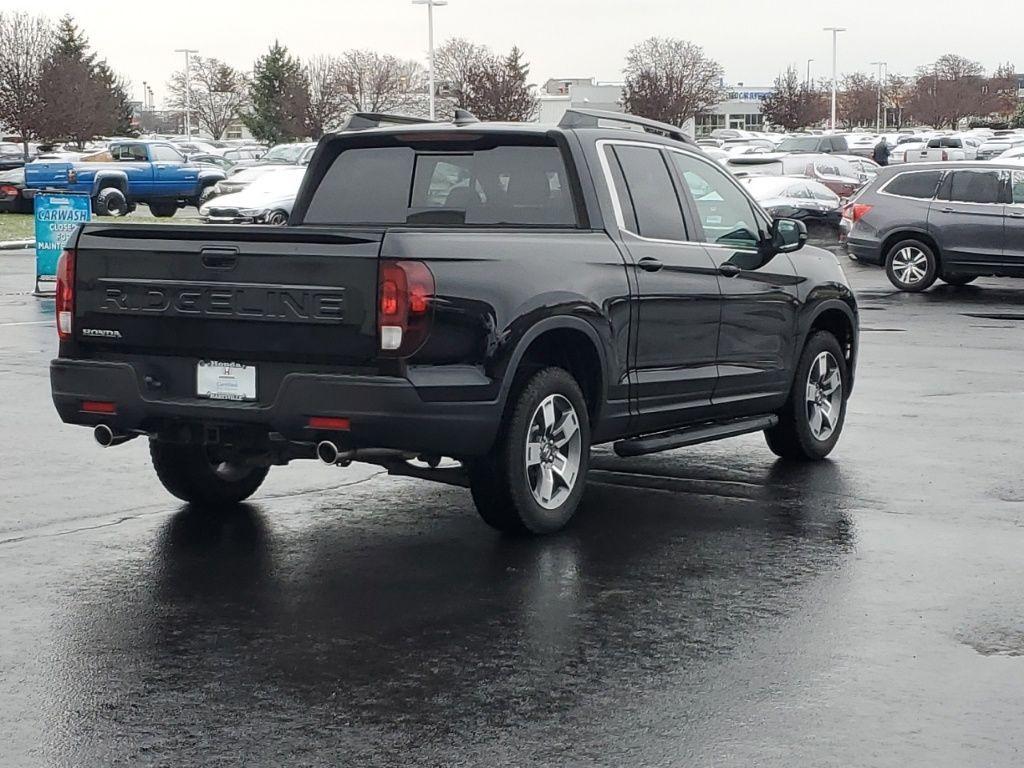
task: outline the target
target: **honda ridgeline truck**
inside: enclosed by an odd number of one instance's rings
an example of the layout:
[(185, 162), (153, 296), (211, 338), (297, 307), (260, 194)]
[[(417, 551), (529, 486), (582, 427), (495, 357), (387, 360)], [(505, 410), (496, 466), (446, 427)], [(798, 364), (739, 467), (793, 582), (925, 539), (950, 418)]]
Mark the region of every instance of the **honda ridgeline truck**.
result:
[(503, 531), (542, 533), (562, 528), (579, 505), (593, 444), (612, 443), (620, 456), (634, 456), (762, 430), (772, 451), (789, 459), (821, 460), (839, 440), (854, 379), (858, 339), (857, 303), (834, 254), (804, 245), (807, 233), (798, 221), (770, 219), (731, 176), (671, 126), (617, 114), (572, 109), (559, 125), (481, 123), (463, 113), (452, 123), (402, 124), (356, 130), (377, 123), (357, 114), (348, 128), (319, 142), (287, 228), (84, 224), (60, 260), (56, 299), (59, 356), (51, 365), (52, 398), (63, 421), (90, 427), (105, 447), (145, 435), (159, 479), (174, 496), (215, 509), (251, 496), (272, 466), (315, 457), (331, 465), (362, 461), (384, 465), (390, 472), (467, 485), (484, 521)]

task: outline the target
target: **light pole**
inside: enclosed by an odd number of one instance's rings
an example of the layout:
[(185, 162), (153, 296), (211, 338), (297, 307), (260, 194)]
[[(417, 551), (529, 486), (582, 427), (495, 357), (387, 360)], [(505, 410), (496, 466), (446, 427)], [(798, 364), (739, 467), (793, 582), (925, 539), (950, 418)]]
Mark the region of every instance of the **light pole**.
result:
[(840, 27), (825, 27), (823, 31), (830, 31), (832, 34), (832, 79), (831, 102), (831, 129), (834, 133), (836, 129), (837, 80), (837, 39), (838, 33), (846, 31), (846, 28)]
[(191, 54), (195, 54), (199, 52), (194, 49), (175, 49), (175, 53), (183, 53), (185, 56), (185, 95), (186, 99), (185, 120), (185, 128), (186, 136), (191, 140), (191, 95), (190, 72), (190, 58)]
[(811, 80), (811, 63), (816, 60), (812, 58), (807, 59), (806, 76), (805, 84), (808, 89), (810, 88)]
[(447, 0), (412, 0), (414, 5), (426, 5), (428, 10), (428, 35), (429, 57), (429, 113), (431, 121), (435, 119), (435, 73), (434, 50), (433, 19), (433, 7), (447, 5)]
[(887, 62), (881, 61), (874, 62), (870, 64), (878, 67), (877, 105), (876, 126), (876, 131), (880, 133), (882, 127), (881, 123), (882, 105), (882, 91), (883, 75), (882, 73), (883, 67), (887, 66)]

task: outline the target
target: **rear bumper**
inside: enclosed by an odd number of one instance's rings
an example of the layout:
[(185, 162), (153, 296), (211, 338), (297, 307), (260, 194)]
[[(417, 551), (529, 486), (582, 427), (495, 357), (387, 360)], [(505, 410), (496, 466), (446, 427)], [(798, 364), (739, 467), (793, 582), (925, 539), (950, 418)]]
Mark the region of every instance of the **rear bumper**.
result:
[(879, 243), (875, 241), (863, 239), (848, 235), (846, 240), (848, 251), (860, 261), (866, 262), (878, 265), (882, 263), (881, 249)]
[[(163, 398), (142, 393), (132, 363), (61, 359), (52, 360), (50, 367), (52, 398), (63, 422), (91, 426), (104, 423), (116, 431), (139, 431), (153, 433), (176, 425), (245, 426), (279, 434), (291, 441), (314, 442), (329, 438), (343, 448), (384, 448), (458, 457), (486, 455), (495, 439), (502, 411), (497, 401), (465, 402), (423, 401), (414, 385), (405, 379), (374, 376), (336, 375), (297, 373), (286, 375), (272, 403), (243, 403), (195, 398)], [(350, 431), (332, 433), (308, 428), (309, 416), (334, 416), (350, 420)], [(83, 401), (114, 402), (117, 413), (101, 414), (82, 411)]]

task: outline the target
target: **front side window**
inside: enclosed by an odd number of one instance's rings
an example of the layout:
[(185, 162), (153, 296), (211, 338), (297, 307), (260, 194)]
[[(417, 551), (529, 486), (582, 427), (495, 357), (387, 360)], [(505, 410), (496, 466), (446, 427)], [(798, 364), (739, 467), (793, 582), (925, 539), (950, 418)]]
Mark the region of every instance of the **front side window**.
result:
[(681, 210), (671, 177), (660, 150), (651, 147), (616, 145), (612, 156), (619, 164), (633, 211), (639, 236), (657, 239), (684, 241), (686, 237)]
[(963, 170), (953, 172), (950, 187), (949, 198), (951, 202), (977, 203), (998, 203), (1001, 199), (1001, 180), (999, 171)]
[(161, 145), (155, 145), (151, 148), (152, 160), (160, 162), (183, 162), (183, 157), (177, 151), (170, 147)]
[(919, 199), (933, 199), (942, 175), (941, 171), (927, 171), (923, 172), (907, 173), (897, 176), (884, 187), (883, 191), (889, 194)]
[(703, 229), (705, 242), (738, 247), (756, 247), (760, 240), (758, 219), (748, 199), (726, 174), (707, 164), (678, 152), (670, 152), (671, 157), (676, 169), (693, 196)]

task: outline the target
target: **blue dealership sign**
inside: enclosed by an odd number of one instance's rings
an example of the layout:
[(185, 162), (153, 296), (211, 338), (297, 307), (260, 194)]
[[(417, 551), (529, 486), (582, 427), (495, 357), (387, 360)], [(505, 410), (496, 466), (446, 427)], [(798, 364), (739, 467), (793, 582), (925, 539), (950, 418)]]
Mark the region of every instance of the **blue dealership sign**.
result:
[(80, 224), (90, 221), (91, 213), (91, 200), (88, 194), (76, 194), (39, 192), (34, 196), (36, 256), (36, 292), (39, 293), (39, 284), (41, 280), (51, 282), (55, 280), (57, 261), (67, 242)]

